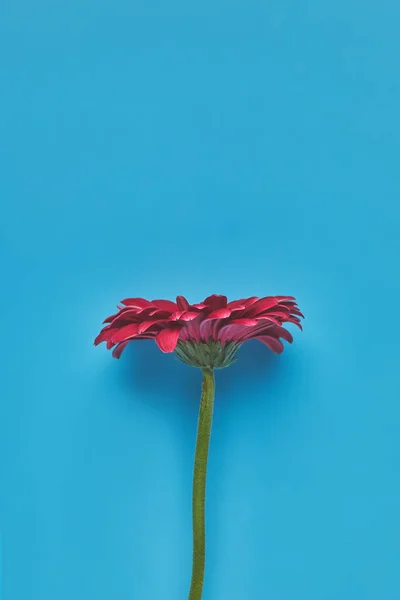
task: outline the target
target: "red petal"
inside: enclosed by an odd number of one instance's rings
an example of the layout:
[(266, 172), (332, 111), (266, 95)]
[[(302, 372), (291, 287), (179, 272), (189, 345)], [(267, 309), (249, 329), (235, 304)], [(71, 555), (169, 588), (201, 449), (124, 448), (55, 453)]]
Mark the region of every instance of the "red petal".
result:
[(174, 328), (169, 328), (161, 330), (156, 337), (155, 340), (158, 346), (162, 352), (166, 353), (170, 353), (174, 351), (176, 347), (178, 340), (180, 331), (180, 327), (172, 327)]
[(234, 324), (233, 325), (229, 322), (219, 329), (217, 338), (223, 343), (232, 341), (239, 342), (243, 341), (243, 340), (249, 332), (252, 332), (252, 328), (246, 326)]
[(269, 308), (264, 311), (263, 309), (262, 313), (266, 312), (265, 313), (267, 314), (272, 313), (270, 314), (279, 313), (285, 314), (288, 313), (293, 309), (293, 307), (287, 306), (284, 304), (277, 303), (277, 304)]
[(152, 300), (151, 303), (152, 304), (163, 310), (171, 312), (175, 312), (177, 309), (177, 304), (169, 300), (157, 299), (156, 300)]
[(273, 317), (277, 317), (283, 319), (290, 315), (290, 313), (288, 309), (285, 310), (284, 307), (277, 306), (275, 309), (271, 309), (261, 313), (256, 316), (256, 318), (269, 317), (269, 316)]
[(255, 327), (251, 328), (252, 327), (246, 328), (242, 336), (243, 340), (248, 340), (256, 337), (262, 335), (268, 335), (271, 328), (276, 327), (277, 326), (272, 324), (262, 321)]
[(199, 343), (201, 342), (200, 325), (202, 321), (203, 315), (200, 313), (197, 318), (190, 321), (185, 322), (183, 326), (180, 333), (180, 338), (184, 341), (191, 339)]
[(111, 323), (115, 317), (117, 317), (119, 313), (114, 313), (116, 314), (111, 315), (105, 319), (104, 318), (103, 324), (107, 323)]
[(190, 306), (187, 300), (184, 296), (177, 296), (176, 300), (177, 304), (179, 310), (184, 311), (184, 310), (188, 310)]
[(155, 330), (152, 331), (148, 330), (143, 334), (134, 337), (131, 341), (144, 340), (155, 339), (155, 338), (159, 331)]
[[(248, 307), (250, 306), (259, 300), (260, 299), (256, 296), (255, 296), (243, 300), (244, 303), (246, 307)], [(242, 300), (239, 301), (242, 302)]]
[(257, 315), (273, 307), (278, 305), (278, 300), (274, 297), (265, 297), (267, 298), (262, 298), (255, 302), (244, 312), (245, 316), (249, 316), (252, 317)]
[(196, 308), (197, 309), (202, 310), (208, 306), (203, 302), (195, 304), (194, 305), (193, 303), (192, 308)]
[(141, 313), (143, 309), (138, 308), (140, 307), (126, 306), (121, 306), (120, 308), (119, 306), (119, 311), (118, 315), (124, 314), (126, 313), (139, 314)]
[(245, 302), (241, 300), (235, 300), (237, 301), (232, 301), (227, 304), (227, 307), (231, 309), (232, 310), (244, 310), (246, 307)]
[(217, 319), (221, 319), (229, 317), (231, 314), (231, 310), (227, 308), (219, 308), (221, 309), (214, 310), (203, 320)]
[(219, 339), (219, 332), (222, 326), (228, 322), (221, 319), (216, 318), (214, 319), (204, 319), (200, 324), (200, 336), (202, 341), (208, 342), (210, 339), (215, 340)]
[(144, 333), (146, 331), (152, 326), (157, 323), (157, 321), (151, 320), (147, 321), (144, 321), (139, 324), (137, 332), (139, 335)]
[(112, 337), (112, 342), (115, 344), (124, 341), (137, 335), (139, 326), (138, 323), (133, 323), (122, 327), (115, 332)]
[(268, 329), (268, 333), (277, 337), (283, 338), (284, 339), (290, 343), (294, 342), (293, 341), (293, 337), (291, 333), (287, 330), (284, 328), (275, 326)]
[[(157, 310), (150, 312), (147, 316), (151, 317), (152, 320), (157, 321), (164, 320), (170, 318), (171, 314), (170, 311), (168, 311), (157, 309)], [(143, 313), (140, 313), (141, 318)]]
[[(164, 313), (167, 311), (162, 311), (156, 307), (151, 305), (148, 306), (138, 311), (138, 315), (140, 315), (140, 318), (143, 319), (146, 317), (151, 316), (158, 312)], [(169, 315), (169, 312), (165, 313)]]
[(204, 302), (206, 304), (214, 310), (226, 308), (227, 304), (227, 297), (222, 295), (213, 294), (205, 299)]
[(291, 296), (276, 296), (276, 297), (280, 302), (283, 301), (295, 301), (295, 297)]
[(131, 340), (127, 340), (118, 344), (114, 349), (112, 353), (112, 356), (115, 358), (119, 359), (123, 351), (128, 344)]
[(182, 317), (185, 313), (185, 311), (184, 310), (180, 310), (175, 312), (170, 315), (168, 320), (171, 321), (176, 321), (182, 318)]
[(257, 336), (255, 339), (263, 343), (273, 351), (279, 354), (283, 352), (284, 348), (284, 347), (281, 341), (273, 337), (269, 336)]
[(255, 319), (245, 318), (237, 318), (239, 319), (234, 319), (229, 322), (230, 325), (241, 325), (249, 327), (252, 326), (259, 325), (259, 321)]
[(267, 312), (265, 315), (260, 315), (256, 317), (259, 323), (264, 321), (268, 321), (275, 324), (279, 326), (281, 325), (281, 321), (274, 317), (269, 315)]
[(192, 311), (187, 311), (189, 312), (184, 312), (180, 318), (181, 320), (186, 321), (190, 321), (198, 317), (200, 313)]
[(122, 299), (121, 303), (127, 306), (134, 306), (138, 308), (143, 309), (150, 306), (151, 304), (148, 300), (141, 298), (127, 298), (123, 300)]
[(112, 327), (108, 326), (104, 328), (103, 328), (94, 341), (94, 345), (97, 345), (103, 342), (108, 340), (116, 330), (115, 328), (110, 328)]
[(111, 324), (114, 327), (118, 325), (119, 327), (134, 322), (138, 322), (138, 313), (136, 309), (125, 309), (118, 314), (113, 320)]
[(298, 318), (294, 316), (292, 317), (286, 317), (285, 320), (286, 322), (290, 322), (296, 324), (301, 330), (303, 329), (301, 324)]

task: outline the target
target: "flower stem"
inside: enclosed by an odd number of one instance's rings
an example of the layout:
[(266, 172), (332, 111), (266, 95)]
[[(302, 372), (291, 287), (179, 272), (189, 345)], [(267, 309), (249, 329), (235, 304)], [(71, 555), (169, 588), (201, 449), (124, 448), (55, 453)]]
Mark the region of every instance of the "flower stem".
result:
[(213, 369), (203, 368), (203, 375), (202, 392), (199, 413), (194, 468), (192, 509), (193, 511), (193, 561), (191, 585), (189, 596), (189, 600), (201, 600), (204, 579), (205, 559), (205, 505), (206, 477), (208, 453), (212, 421), (215, 386)]

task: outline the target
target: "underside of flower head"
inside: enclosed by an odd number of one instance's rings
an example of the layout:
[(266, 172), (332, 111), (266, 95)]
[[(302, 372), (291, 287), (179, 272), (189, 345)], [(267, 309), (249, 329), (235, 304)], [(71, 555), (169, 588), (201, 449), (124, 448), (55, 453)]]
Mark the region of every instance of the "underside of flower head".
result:
[[(116, 313), (105, 319), (105, 325), (95, 340), (95, 345), (105, 342), (108, 349), (113, 348), (113, 356), (119, 358), (129, 342), (135, 340), (154, 339), (161, 351), (168, 353), (175, 352), (180, 359), (195, 366), (226, 366), (231, 363), (238, 347), (244, 342), (250, 339), (258, 339), (274, 352), (281, 353), (284, 348), (282, 341), (293, 342), (292, 334), (281, 325), (292, 322), (301, 328), (300, 320), (303, 316), (293, 296), (252, 297), (228, 302), (227, 297), (215, 294), (196, 304), (190, 304), (184, 296), (178, 296), (175, 302), (159, 299), (150, 301), (142, 298), (127, 298), (121, 301)], [(207, 360), (213, 364), (203, 365)]]
[(191, 341), (184, 342), (179, 341), (175, 349), (176, 356), (183, 362), (191, 366), (202, 368), (219, 369), (227, 367), (236, 361), (236, 353), (241, 344), (233, 342), (222, 343), (218, 341), (210, 340), (206, 342), (199, 343)]

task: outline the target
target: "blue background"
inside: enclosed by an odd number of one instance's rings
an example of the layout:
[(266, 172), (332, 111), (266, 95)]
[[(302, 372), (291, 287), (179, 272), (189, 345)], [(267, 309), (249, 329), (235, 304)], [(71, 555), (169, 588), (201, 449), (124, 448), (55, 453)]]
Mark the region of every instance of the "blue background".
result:
[(0, 8), (1, 94), (1, 217), (2, 311), (0, 455), (3, 594), (7, 600), (175, 600), (187, 598), (191, 563), (191, 478), (201, 374), (159, 352), (153, 342), (131, 344), (119, 362), (92, 343), (104, 317), (126, 296), (167, 297), (182, 293), (194, 302), (213, 292), (234, 298), (249, 295), (294, 294), (306, 315), (305, 333), (295, 332), (295, 343), (277, 358), (255, 341), (242, 348), (238, 363), (217, 375), (217, 394), (208, 479), (208, 562), (203, 600), (351, 600), (400, 599), (400, 449), (399, 322), (395, 307), (399, 286), (400, 4), (394, 0), (231, 2), (190, 3), (184, 2), (3, 0)]

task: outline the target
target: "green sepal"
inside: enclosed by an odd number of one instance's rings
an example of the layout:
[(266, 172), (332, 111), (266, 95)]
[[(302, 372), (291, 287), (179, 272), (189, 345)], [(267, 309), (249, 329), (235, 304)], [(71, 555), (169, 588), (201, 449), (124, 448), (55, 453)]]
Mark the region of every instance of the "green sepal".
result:
[(213, 340), (206, 342), (199, 343), (192, 341), (185, 342), (179, 341), (175, 350), (176, 356), (183, 362), (191, 366), (200, 368), (219, 369), (230, 366), (236, 359), (236, 353), (241, 344), (235, 342), (223, 343)]

